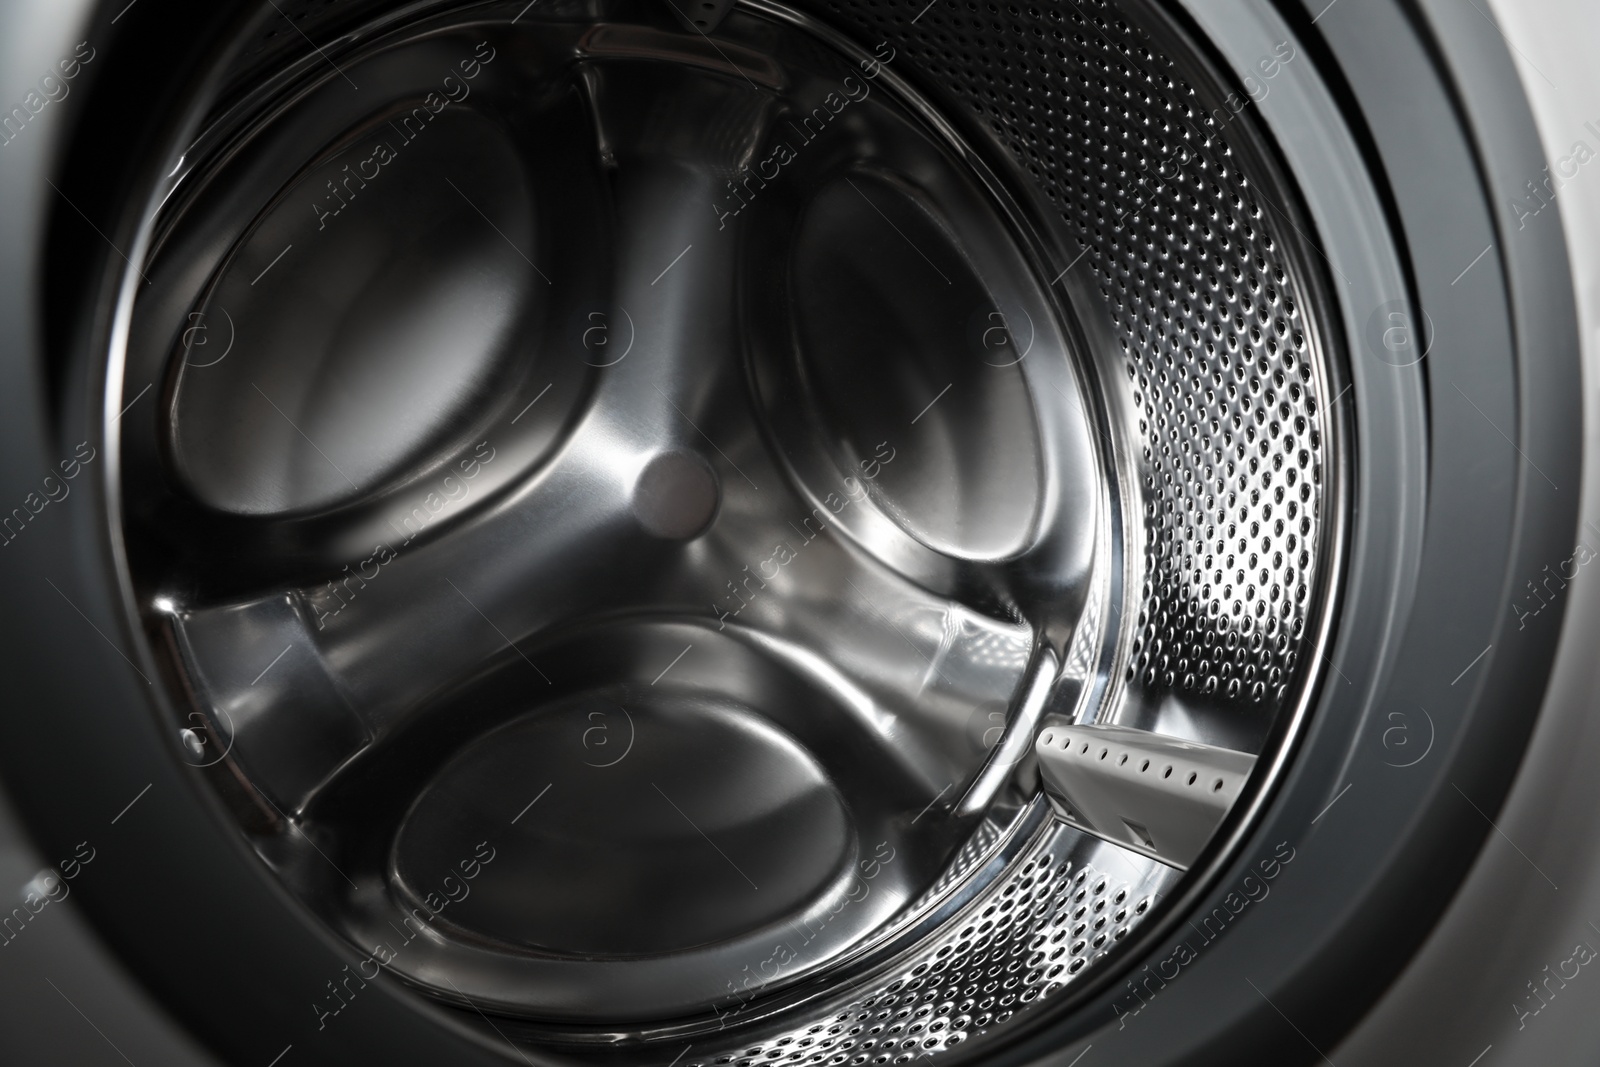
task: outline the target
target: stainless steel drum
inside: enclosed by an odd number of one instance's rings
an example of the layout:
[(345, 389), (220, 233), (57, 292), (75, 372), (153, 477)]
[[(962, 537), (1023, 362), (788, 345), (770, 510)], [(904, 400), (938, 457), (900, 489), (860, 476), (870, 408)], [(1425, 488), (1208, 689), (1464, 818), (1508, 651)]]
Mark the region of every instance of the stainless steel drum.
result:
[[(130, 327), (114, 415), (129, 576), (185, 699), (174, 728), (283, 885), (359, 951), (442, 1001), (523, 1018), (528, 1041), (626, 1043), (643, 1060), (692, 1038), (691, 1064), (901, 1062), (1000, 1034), (1107, 957), (1197, 858), (1258, 764), (1289, 740), (1318, 673), (1344, 506), (1337, 389), (1314, 254), (1256, 124), (1155, 10), (1063, 7), (1035, 26), (944, 11), (805, 12), (765, 1), (674, 28), (625, 8), (440, 6), (379, 20), (243, 92), (209, 123), (172, 177)], [(901, 71), (942, 79), (966, 110), (939, 107)]]

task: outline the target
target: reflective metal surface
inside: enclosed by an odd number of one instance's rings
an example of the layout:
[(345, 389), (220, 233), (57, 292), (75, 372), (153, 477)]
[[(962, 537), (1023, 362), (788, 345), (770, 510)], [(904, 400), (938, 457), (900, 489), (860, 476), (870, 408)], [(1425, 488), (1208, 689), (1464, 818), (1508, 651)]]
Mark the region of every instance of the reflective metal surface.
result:
[(1086, 841), (1063, 824), (1054, 824), (1038, 836), (985, 896), (946, 919), (940, 934), (864, 990), (811, 1009), (813, 1021), (721, 1055), (698, 1057), (689, 1067), (745, 1067), (773, 1063), (796, 1067), (833, 1063), (901, 1063), (954, 1050), (969, 1039), (990, 1032), (1064, 986), (1125, 937), (1175, 879), (1173, 869), (1141, 861), (1113, 845)]
[[(174, 549), (162, 586), (185, 667), (211, 711), (206, 728), (289, 831), (260, 845), (283, 876), (357, 944), (378, 943), (430, 908), (446, 920), (397, 950), (393, 968), (444, 993), (552, 1019), (648, 1019), (699, 1010), (736, 991), (793, 981), (860, 945), (938, 877), (1004, 783), (979, 772), (1035, 675), (1049, 679), (1058, 660), (1035, 627), (1072, 621), (1089, 579), (1099, 480), (1066, 338), (999, 214), (966, 168), (846, 57), (818, 55), (798, 33), (773, 37), (768, 56), (725, 61), (700, 40), (654, 27), (557, 23), (443, 32), (378, 46), (332, 79), (250, 128), (214, 168), (195, 172), (151, 272), (153, 297), (134, 351), (170, 363), (160, 411), (149, 408), (150, 466), (130, 447), (133, 508)], [(1030, 321), (1024, 353), (985, 314), (1004, 305)], [(805, 930), (805, 951), (774, 968), (770, 941), (781, 929)], [(205, 551), (197, 520), (227, 539), (230, 551)], [(774, 169), (727, 181), (759, 153)], [(997, 359), (969, 358), (987, 330)]]
[(1250, 128), (1252, 102), (1271, 92), (1271, 78), (1297, 58), (1292, 44), (1266, 55), (1245, 86), (1210, 88), (1203, 60), (1170, 46), (1173, 31), (1157, 16), (1131, 17), (1121, 4), (1055, 5), (1042, 15), (1011, 8), (988, 17), (935, 9), (914, 22), (915, 2), (869, 5), (827, 4), (839, 16), (862, 18), (867, 33), (883, 33), (973, 110), (1085, 249), (1086, 263), (1116, 326), (1116, 396), (1132, 432), (1142, 514), (1137, 535), (1144, 556), (1124, 675), (1132, 696), (1117, 721), (1201, 742), (1248, 750), (1258, 749), (1290, 695), (1306, 632), (1320, 614), (1315, 592), (1324, 532), (1326, 405), (1308, 249), (1291, 222), (1292, 196), (1275, 185)]
[[(762, 1062), (902, 1058), (986, 1033), (1111, 951), (1178, 871), (1050, 820), (1032, 749), (1039, 730), (1096, 720), (1254, 753), (1299, 709), (1314, 674), (1299, 653), (1326, 611), (1324, 355), (1306, 318), (1304, 262), (1253, 197), (1275, 179), (1245, 120), (1215, 124), (1207, 72), (1145, 51), (1124, 70), (1095, 37), (1148, 38), (1110, 13), (1061, 12), (1051, 64), (1088, 103), (1054, 105), (1046, 172), (980, 74), (963, 67), (950, 85), (992, 129), (951, 118), (914, 88), (913, 71), (936, 74), (953, 12), (890, 22), (877, 9), (835, 13), (883, 32), (864, 48), (798, 12), (763, 2), (714, 13), (716, 32), (634, 4), (435, 7), (374, 24), (237, 95), (178, 166), (130, 334), (121, 395), (154, 394), (118, 415), (125, 549), (143, 610), (194, 713), (174, 729), (175, 753), (204, 773), (261, 858), (304, 905), (383, 968), (441, 1000), (519, 1018), (518, 1040), (614, 1044), (732, 1029), (727, 1050), (765, 1032)], [(1158, 145), (1116, 103), (1142, 64), (1171, 70), (1141, 82), (1187, 132)], [(938, 975), (941, 1025), (872, 1037), (869, 1019)], [(1194, 150), (1204, 179), (1157, 181), (1171, 151)], [(1110, 161), (1139, 143), (1144, 174)]]

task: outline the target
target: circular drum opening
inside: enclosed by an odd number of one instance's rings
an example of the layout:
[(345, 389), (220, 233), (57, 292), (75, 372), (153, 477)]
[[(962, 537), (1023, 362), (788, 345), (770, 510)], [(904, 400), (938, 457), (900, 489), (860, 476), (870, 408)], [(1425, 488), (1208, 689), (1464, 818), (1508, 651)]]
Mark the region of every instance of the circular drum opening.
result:
[(896, 1062), (1000, 1039), (1116, 956), (1162, 895), (1219, 858), (1218, 830), (1243, 818), (1303, 718), (1325, 636), (1345, 502), (1320, 280), (1266, 141), (1178, 31), (1143, 5), (1055, 7), (1047, 18), (899, 5), (790, 7), (760, 0), (684, 21), (666, 5), (437, 5), (376, 17), (317, 54), (244, 66), (171, 179), (112, 396), (155, 395), (118, 416), (121, 537), (134, 596), (187, 718), (172, 725), (176, 755), (201, 771), (264, 866), (312, 916), (389, 974), (473, 1024), (500, 1015), (527, 1049), (599, 1047), (647, 1063), (692, 1041), (691, 1064)]

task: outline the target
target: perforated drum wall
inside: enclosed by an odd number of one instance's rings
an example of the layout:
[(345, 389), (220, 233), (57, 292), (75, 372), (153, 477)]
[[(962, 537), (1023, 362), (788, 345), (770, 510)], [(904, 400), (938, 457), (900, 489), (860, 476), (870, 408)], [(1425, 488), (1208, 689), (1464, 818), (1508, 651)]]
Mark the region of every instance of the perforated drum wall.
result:
[[(506, 174), (513, 156), (527, 168), (524, 179), (477, 191), (498, 213), (516, 217), (538, 255), (526, 254), (461, 187), (442, 202), (491, 222), (495, 234), (562, 299), (570, 297), (535, 264), (536, 259), (574, 264), (574, 272), (657, 302), (637, 320), (658, 330), (662, 353), (681, 343), (683, 365), (670, 383), (695, 383), (702, 374), (727, 374), (727, 388), (683, 396), (683, 405), (652, 387), (676, 411), (657, 428), (651, 390), (629, 385), (624, 373), (662, 371), (665, 361), (638, 359), (590, 386), (588, 370), (614, 366), (582, 360), (583, 371), (572, 371), (564, 410), (559, 391), (536, 410), (537, 390), (502, 411), (507, 454), (516, 442), (510, 427), (532, 411), (529, 433), (594, 433), (595, 454), (615, 443), (599, 429), (600, 420), (578, 416), (604, 396), (609, 419), (639, 436), (640, 455), (699, 433), (739, 479), (727, 478), (727, 514), (764, 520), (785, 511), (761, 500), (740, 501), (740, 481), (755, 495), (766, 484), (809, 492), (812, 475), (795, 460), (797, 449), (767, 455), (767, 443), (784, 441), (785, 421), (753, 422), (742, 410), (753, 379), (775, 375), (776, 358), (762, 363), (770, 339), (739, 337), (732, 325), (766, 324), (792, 313), (803, 328), (807, 315), (858, 328), (883, 318), (905, 365), (890, 367), (907, 382), (937, 366), (942, 344), (953, 368), (970, 355), (957, 330), (922, 329), (960, 300), (997, 307), (1013, 271), (1053, 295), (1036, 303), (1041, 327), (1048, 316), (1064, 338), (1056, 355), (1037, 355), (1006, 394), (973, 406), (983, 419), (955, 415), (955, 405), (982, 387), (960, 378), (903, 412), (905, 433), (943, 397), (953, 395), (917, 432), (927, 455), (950, 445), (946, 463), (932, 463), (911, 503), (965, 499), (972, 528), (980, 528), (999, 497), (984, 493), (1004, 481), (1028, 505), (997, 525), (1015, 536), (988, 543), (947, 545), (937, 567), (923, 558), (940, 539), (893, 541), (899, 556), (852, 536), (875, 577), (883, 571), (906, 581), (908, 596), (920, 597), (977, 557), (984, 581), (1004, 573), (995, 588), (1001, 606), (1041, 605), (1037, 645), (1019, 646), (1008, 630), (1002, 640), (974, 640), (967, 654), (983, 668), (1041, 671), (1041, 686), (1004, 685), (974, 671), (972, 687), (951, 697), (949, 715), (939, 706), (940, 690), (928, 682), (951, 652), (943, 642), (928, 654), (876, 606), (868, 613), (922, 661), (905, 674), (923, 679), (902, 700), (884, 701), (895, 727), (878, 735), (898, 746), (894, 757), (917, 748), (908, 723), (933, 720), (941, 728), (980, 702), (1010, 709), (1006, 730), (1030, 734), (1039, 718), (1058, 722), (1065, 714), (1121, 724), (1253, 754), (1262, 753), (1281, 708), (1300, 705), (1317, 657), (1333, 523), (1325, 520), (1343, 484), (1330, 458), (1329, 355), (1316, 322), (1323, 315), (1314, 245), (1298, 224), (1295, 199), (1278, 173), (1248, 97), (1231, 94), (1182, 33), (1152, 3), (1042, 3), (1027, 7), (934, 0), (907, 3), (812, 3), (815, 17), (766, 0), (752, 0), (716, 34), (667, 27), (670, 20), (653, 6), (558, 0), (518, 12), (503, 4), (438, 5), (440, 24), (467, 15), (451, 32), (484, 22), (480, 71), (498, 55), (512, 60), (491, 68), (503, 82), (479, 81), (470, 92), (485, 112), (502, 116), (482, 129), (517, 132), (503, 154), (469, 160), (456, 151), (429, 157), (438, 172), (434, 184), (456, 186), (453, 176)], [(682, 933), (682, 915), (664, 913), (652, 928), (605, 941), (603, 950), (567, 940), (561, 922), (528, 933), (529, 914), (554, 914), (569, 898), (560, 878), (547, 881), (542, 866), (526, 877), (553, 890), (553, 904), (525, 894), (456, 940), (417, 946), (394, 971), (443, 1001), (477, 1008), (482, 1003), (516, 1021), (514, 1031), (530, 1044), (564, 1047), (616, 1044), (625, 1059), (683, 1056), (686, 1067), (882, 1065), (940, 1053), (1005, 1033), (1005, 1025), (1093, 968), (1143, 920), (1157, 896), (1169, 893), (1183, 873), (1054, 820), (1022, 755), (1004, 764), (997, 748), (963, 749), (958, 773), (928, 772), (915, 791), (880, 805), (883, 847), (906, 854), (891, 880), (874, 886), (872, 908), (849, 911), (821, 940), (807, 967), (772, 976), (772, 958), (756, 966), (762, 974), (743, 981), (751, 960), (795, 925), (798, 905), (755, 900), (737, 917), (738, 942), (720, 927), (668, 945), (650, 939), (659, 929)], [(525, 702), (521, 674), (494, 690), (495, 701), (465, 700), (485, 718), (461, 719), (444, 743), (418, 744), (431, 735), (419, 725), (462, 693), (439, 680), (462, 668), (471, 672), (498, 656), (513, 672), (535, 663), (518, 645), (546, 641), (573, 674), (535, 668), (544, 686), (560, 686), (558, 700), (627, 677), (612, 644), (590, 658), (592, 627), (575, 623), (569, 652), (560, 625), (605, 613), (642, 608), (632, 598), (662, 592), (641, 617), (637, 633), (626, 631), (639, 662), (662, 660), (654, 670), (636, 672), (639, 692), (648, 692), (699, 643), (712, 646), (686, 623), (662, 621), (682, 609), (675, 590), (651, 573), (648, 581), (619, 581), (620, 571), (607, 563), (593, 605), (569, 582), (573, 561), (599, 561), (604, 555), (591, 534), (566, 545), (525, 542), (523, 534), (548, 527), (556, 496), (517, 495), (518, 508), (544, 509), (504, 542), (523, 545), (517, 556), (493, 555), (493, 573), (481, 572), (482, 589), (456, 586), (456, 578), (488, 557), (455, 560), (446, 546), (413, 558), (439, 570), (428, 592), (458, 611), (457, 599), (493, 624), (455, 644), (428, 639), (414, 654), (402, 653), (393, 618), (419, 603), (398, 581), (362, 587), (342, 630), (306, 634), (309, 669), (331, 671), (339, 680), (339, 698), (377, 717), (368, 756), (352, 761), (343, 736), (332, 738), (328, 765), (356, 769), (336, 787), (323, 783), (295, 810), (311, 824), (331, 827), (317, 861), (388, 873), (390, 834), (395, 856), (426, 869), (455, 844), (377, 818), (371, 828), (347, 821), (345, 800), (374, 783), (389, 787), (385, 767), (417, 762), (408, 786), (425, 792), (457, 764), (434, 766), (500, 718), (548, 727), (555, 713)], [(789, 192), (755, 193), (777, 178), (746, 178), (750, 202), (727, 211), (692, 191), (744, 173), (736, 161), (771, 157), (762, 154), (769, 139), (780, 136), (763, 124), (798, 109), (839, 82), (870, 46), (891, 72), (883, 96), (834, 125), (843, 148), (818, 149), (805, 162), (818, 170), (788, 172)], [(399, 15), (392, 42), (377, 24), (355, 32), (343, 47), (359, 58), (349, 63), (360, 78), (394, 76), (393, 94), (432, 89), (436, 42), (445, 34), (415, 36)], [(827, 393), (808, 415), (817, 425), (847, 417), (875, 426), (889, 407), (880, 382), (860, 370), (882, 353), (850, 350), (834, 343), (848, 331), (825, 331), (814, 347), (799, 328), (797, 382), (820, 377), (811, 347), (827, 351), (854, 393), (868, 399), (845, 410)], [(790, 675), (769, 674), (732, 643), (720, 668), (689, 676), (690, 665), (672, 677), (695, 692), (692, 707), (713, 707), (726, 679), (755, 680), (738, 692), (738, 712), (759, 708), (764, 722), (791, 706)], [(808, 260), (782, 243), (797, 233), (797, 218), (840, 247), (825, 260), (892, 279), (894, 291), (852, 304), (855, 292), (784, 311), (784, 301), (817, 288)], [(881, 767), (841, 740), (845, 728), (818, 732), (817, 746), (847, 754), (841, 766), (868, 768), (859, 791), (850, 773), (816, 772), (816, 794), (838, 802), (838, 826), (878, 818), (874, 792)], [(1052, 462), (1051, 506), (1083, 526), (1056, 546), (1044, 533), (1046, 507), (1033, 505), (1025, 447), (1008, 451), (994, 443), (1019, 420), (1034, 417)], [(359, 945), (395, 900), (347, 895), (309, 878), (297, 891), (319, 901), (320, 915)], [(544, 171), (546, 151), (564, 128), (592, 164), (595, 181), (590, 215), (577, 210), (579, 186), (570, 174)], [(887, 214), (869, 192), (850, 180), (849, 209), (839, 208), (821, 177), (830, 167), (850, 179), (894, 164), (882, 191), (905, 201)], [(939, 255), (976, 262), (1002, 246), (977, 226), (1015, 242), (1015, 265), (1007, 257), (957, 285), (919, 245), (948, 241)], [(241, 122), (278, 93), (321, 86), (320, 55), (258, 88), (258, 97), (236, 105)], [(793, 883), (810, 892), (790, 866), (805, 832), (761, 833), (759, 853), (774, 863), (774, 877), (761, 885)], [(806, 602), (830, 612), (816, 637), (848, 634), (831, 608), (838, 586), (846, 584), (871, 605), (876, 600), (839, 572), (817, 573)], [(698, 405), (727, 399), (741, 417), (731, 456), (700, 423)], [(297, 33), (356, 17), (361, 3), (298, 7), (283, 13)], [(241, 253), (214, 268), (232, 280), (232, 262), (253, 259), (250, 272), (237, 271), (239, 300), (283, 257), (297, 231), (285, 230), (286, 247), (261, 250), (261, 271), (253, 258)], [(463, 546), (510, 512), (484, 508), (452, 526), (431, 527), (429, 545), (444, 545), (459, 525)], [(211, 623), (199, 597), (187, 608), (164, 596), (151, 602), (178, 622), (162, 623), (200, 634)], [(616, 784), (561, 778), (541, 815), (583, 789), (597, 790), (598, 806), (624, 795)], [(246, 71), (275, 64), (286, 27), (275, 24), (244, 51)], [(671, 329), (682, 323), (722, 322), (726, 293), (762, 290), (727, 316), (728, 331), (677, 335)], [(864, 671), (887, 677), (874, 652), (857, 657), (847, 641), (803, 661), (832, 669), (855, 658), (870, 661)], [(960, 807), (961, 837), (933, 839), (934, 820), (922, 820), (954, 786), (947, 818)], [(1273, 77), (1297, 58), (1291, 47), (1263, 57), (1252, 92), (1264, 98)], [(713, 461), (690, 463), (711, 482), (709, 515), (684, 530), (684, 541), (695, 541), (720, 511)], [(171, 331), (152, 320), (139, 355), (153, 365), (169, 356)], [(637, 811), (617, 805), (624, 847), (595, 852), (639, 857)], [(681, 818), (716, 847), (706, 863), (734, 863), (686, 811), (657, 805), (673, 835)], [(318, 476), (343, 491), (365, 492), (316, 447)], [(1002, 461), (979, 468), (965, 482), (951, 458), (983, 453), (986, 449)], [(209, 218), (193, 206), (176, 216), (173, 233), (198, 235)], [(891, 252), (874, 259), (859, 242), (862, 219), (887, 240)], [(474, 787), (520, 787), (516, 773), (462, 774)], [(849, 843), (850, 835), (808, 812), (792, 824)], [(595, 129), (558, 114), (552, 101), (584, 101)], [(753, 802), (744, 794), (688, 803), (692, 810), (732, 809)], [(560, 338), (537, 336), (526, 357), (533, 360), (562, 355)], [(319, 131), (333, 107), (307, 104), (293, 116)], [(972, 797), (976, 782), (1006, 779), (1004, 802)], [(512, 596), (514, 567), (526, 563), (537, 596)], [(553, 223), (546, 234), (531, 203), (558, 205), (550, 215), (573, 223), (570, 231)], [(915, 272), (898, 269), (902, 259), (920, 269), (914, 255), (954, 290), (946, 293)], [(670, 277), (683, 293), (656, 287), (698, 242), (703, 253)], [(1057, 672), (1051, 642), (1071, 638), (1072, 665)], [(699, 547), (670, 556), (696, 569), (715, 558)], [(705, 878), (687, 878), (681, 899), (699, 908)], [(499, 264), (509, 253), (480, 228), (488, 263)], [(677, 784), (638, 783), (677, 808)], [(650, 194), (633, 195), (617, 174), (643, 174)], [(759, 601), (775, 612), (773, 626), (791, 625), (776, 593)], [(659, 133), (670, 117), (692, 116), (675, 140)], [(611, 927), (628, 908), (600, 905), (600, 926)], [(796, 714), (797, 729), (819, 722), (815, 701)], [(714, 245), (712, 235), (749, 209), (735, 233)], [(788, 272), (764, 279), (757, 262), (789, 263)], [(265, 172), (255, 175), (265, 192), (291, 179)], [(656, 648), (667, 626), (688, 648)], [(677, 259), (658, 259), (656, 244), (670, 236)], [(446, 694), (437, 704), (412, 706), (416, 692)], [(693, 316), (681, 313), (689, 294), (708, 301)], [(615, 264), (637, 258), (637, 286)], [(641, 975), (632, 993), (618, 992), (621, 975)], [(402, 227), (374, 227), (374, 240), (392, 240)], [(514, 261), (508, 291), (527, 295)], [(633, 536), (633, 525), (608, 519), (599, 525)], [(247, 737), (233, 756), (245, 766), (253, 745)], [(1115, 439), (1105, 452), (1092, 445), (1093, 431)], [(300, 846), (285, 832), (262, 847)], [(1065, 563), (1084, 545), (1081, 576)], [(693, 789), (720, 780), (715, 773), (683, 783)], [(274, 284), (300, 284), (300, 274), (271, 275)], [(1057, 381), (1084, 388), (1079, 401), (1067, 396)], [(209, 175), (192, 196), (227, 183)], [(364, 624), (382, 628), (381, 639), (357, 636)], [(560, 562), (561, 580), (546, 579), (542, 567)], [(779, 239), (760, 257), (752, 253), (759, 239)], [(590, 239), (616, 229), (616, 248)], [(240, 441), (240, 455), (258, 455), (256, 440)], [(553, 474), (530, 480), (536, 486), (563, 485)], [(584, 450), (563, 445), (559, 455), (587, 459)], [(1030, 538), (1056, 547), (1030, 556)], [(1087, 605), (1077, 617), (1061, 620), (1053, 613)], [(499, 143), (486, 135), (464, 138), (461, 144)], [(229, 153), (218, 167), (257, 157)], [(633, 508), (638, 496), (618, 496), (618, 507)], [(226, 121), (218, 126), (217, 146), (228, 143)], [(307, 259), (306, 272), (337, 258)], [(885, 511), (900, 514), (898, 499), (885, 498)], [(282, 410), (272, 413), (311, 440)], [(369, 813), (401, 810), (397, 804), (374, 805)], [(622, 887), (627, 878), (587, 876)], [(693, 175), (699, 184), (681, 185), (673, 175)], [(539, 614), (545, 605), (560, 605), (553, 619)], [(524, 461), (545, 461), (531, 444)], [(862, 561), (842, 551), (839, 567)], [(439, 966), (421, 957), (437, 946)], [(1058, 406), (1047, 384), (1055, 385), (1066, 404)], [(284, 602), (276, 592), (266, 601), (274, 610)], [(736, 871), (756, 893), (758, 879)], [(738, 623), (756, 629), (755, 611)], [(519, 662), (504, 653), (503, 640), (518, 654)], [(225, 469), (221, 479), (232, 484), (237, 472)], [(236, 355), (228, 373), (248, 362)], [(939, 177), (947, 166), (961, 179)], [(693, 1037), (693, 1054), (678, 1051)], [(966, 590), (961, 581), (947, 582), (951, 590)]]
[[(723, 1055), (695, 1060), (687, 1067), (832, 1067), (897, 1064), (941, 1053), (1003, 1025), (1022, 1009), (1059, 990), (1129, 933), (1171, 881), (1171, 871), (1134, 856), (1132, 864), (1109, 855), (1085, 857), (1076, 831), (1053, 824), (1042, 831), (1008, 872), (918, 951), (820, 1019)], [(1101, 868), (1113, 866), (1143, 873), (1132, 883)]]
[(1289, 695), (1316, 598), (1314, 586), (1323, 534), (1324, 394), (1317, 330), (1308, 320), (1306, 270), (1289, 248), (1308, 244), (1258, 148), (1248, 94), (1264, 97), (1282, 66), (1299, 58), (1289, 43), (1263, 58), (1245, 94), (1228, 93), (1198, 78), (1194, 57), (1176, 58), (1164, 51), (1154, 12), (1100, 0), (1043, 0), (1022, 4), (876, 1), (825, 5), (830, 21), (857, 25), (862, 40), (889, 40), (898, 51), (897, 67), (932, 96), (961, 105), (1007, 151), (1079, 242), (1113, 322), (1137, 425), (1133, 428), (1143, 466), (1144, 568), (1137, 623), (1125, 676), (1147, 706), (1172, 693), (1187, 703), (1241, 711), (1252, 737)]

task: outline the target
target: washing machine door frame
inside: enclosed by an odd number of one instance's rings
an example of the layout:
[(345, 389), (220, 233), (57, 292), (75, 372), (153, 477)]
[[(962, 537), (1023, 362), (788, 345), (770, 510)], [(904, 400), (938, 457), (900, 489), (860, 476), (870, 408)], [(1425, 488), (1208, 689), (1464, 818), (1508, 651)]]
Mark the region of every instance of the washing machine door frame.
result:
[[(1378, 629), (1341, 625), (1331, 662), (1347, 684), (1330, 684), (1278, 792), (1262, 800), (1259, 823), (1237, 834), (1235, 858), (1207, 882), (1190, 885), (1140, 957), (1083, 985), (1066, 1016), (1022, 1031), (991, 1060), (1019, 1064), (1107, 1041), (1133, 1063), (1212, 1063), (1248, 1047), (1255, 1057), (1290, 1063), (1331, 1047), (1416, 949), (1485, 841), (1535, 720), (1561, 623), (1559, 605), (1518, 629), (1503, 593), (1572, 551), (1578, 494), (1541, 498), (1540, 483), (1577, 487), (1581, 415), (1576, 330), (1565, 244), (1557, 225), (1516, 234), (1504, 205), (1547, 164), (1505, 45), (1480, 15), (1436, 1), (1347, 0), (1349, 17), (1312, 3), (1189, 5), (1177, 18), (1235, 78), (1277, 40), (1294, 39), (1309, 62), (1260, 106), (1291, 174), (1311, 178), (1318, 121), (1335, 122), (1375, 182), (1367, 193), (1308, 188), (1307, 204), (1329, 259), (1354, 268), (1369, 234), (1387, 234), (1398, 270), (1360, 302), (1340, 293), (1358, 425), (1358, 507), (1396, 507), (1352, 543), (1352, 604), (1374, 603)], [(174, 751), (151, 662), (142, 659), (104, 534), (108, 464), (89, 464), (72, 500), (53, 504), (0, 552), (6, 601), (4, 659), (14, 712), (0, 772), (46, 856), (93, 843), (96, 877), (74, 886), (101, 933), (174, 1013), (231, 1062), (267, 1062), (288, 1044), (311, 1059), (501, 1064), (514, 1054), (496, 1034), (391, 983), (369, 982), (348, 1015), (319, 1028), (314, 1004), (355, 954), (307, 918), (270, 878)], [(150, 146), (184, 144), (195, 118), (181, 105), (214, 87), (195, 76), (243, 16), (183, 1), (154, 12), (82, 1), (0, 14), (16, 64), (91, 42), (97, 54), (68, 99), (49, 105), (0, 156), (0, 178), (28, 209), (0, 216), (0, 317), (9, 358), (0, 364), (0, 420), (8, 501), (34, 491), (27, 471), (51, 471), (91, 434), (104, 412), (100, 353), (125, 329), (160, 178)], [(1378, 294), (1432, 317), (1437, 347), (1385, 401), (1384, 383), (1400, 380), (1364, 340)], [(1180, 957), (1178, 921), (1222, 909), (1239, 917), (1182, 970), (1193, 980), (1162, 983), (1129, 1020), (1133, 980)], [(1392, 714), (1421, 730), (1413, 708), (1429, 708), (1434, 758), (1398, 767)], [(1239, 909), (1240, 892), (1274, 868), (1270, 897)], [(1360, 230), (1343, 231), (1333, 202), (1362, 200)]]

